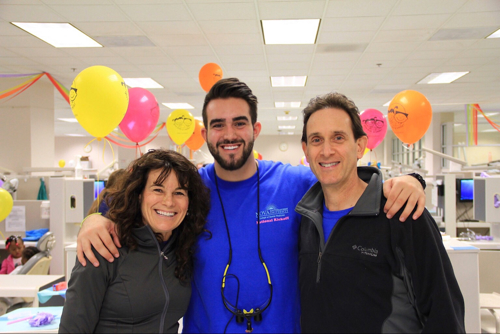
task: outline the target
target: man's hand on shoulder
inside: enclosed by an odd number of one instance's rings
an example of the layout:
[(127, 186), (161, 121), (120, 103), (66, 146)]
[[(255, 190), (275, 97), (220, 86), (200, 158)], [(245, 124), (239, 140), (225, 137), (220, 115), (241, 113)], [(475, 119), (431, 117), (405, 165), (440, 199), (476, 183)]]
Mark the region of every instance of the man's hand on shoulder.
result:
[(79, 262), (84, 266), (86, 266), (85, 256), (95, 267), (99, 267), (99, 263), (92, 250), (92, 245), (98, 253), (110, 262), (113, 262), (115, 257), (117, 258), (119, 255), (117, 247), (121, 247), (115, 228), (115, 224), (110, 220), (100, 215), (93, 214), (87, 217), (83, 223), (77, 238), (77, 254)]
[(419, 218), (425, 209), (425, 200), (426, 198), (424, 190), (421, 183), (415, 177), (408, 175), (404, 175), (396, 178), (392, 178), (384, 182), (383, 190), (384, 192), (384, 196), (388, 199), (383, 211), (387, 214), (387, 218), (391, 218), (407, 203), (406, 207), (400, 217), (400, 221), (404, 222), (414, 209), (416, 206), (417, 208), (413, 216), (414, 220)]

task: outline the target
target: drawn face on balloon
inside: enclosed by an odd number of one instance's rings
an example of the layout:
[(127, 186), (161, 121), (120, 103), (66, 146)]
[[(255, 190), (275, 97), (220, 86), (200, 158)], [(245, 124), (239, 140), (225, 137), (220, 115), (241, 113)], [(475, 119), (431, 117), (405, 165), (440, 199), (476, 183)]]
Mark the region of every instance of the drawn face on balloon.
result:
[(181, 130), (186, 130), (190, 128), (192, 123), (192, 119), (186, 118), (184, 116), (180, 116), (180, 117), (174, 119), (173, 122), (176, 128), (177, 128)]
[(70, 92), (70, 96), (69, 94), (70, 100), (71, 109), (72, 108), (74, 108), (75, 102), (77, 95), (77, 89), (73, 87), (71, 87)]
[(393, 108), (388, 111), (388, 116), (392, 127), (396, 129), (398, 129), (404, 126), (404, 124), (408, 119), (408, 114), (403, 106), (399, 104), (395, 104)]
[(363, 120), (365, 127), (364, 126), (365, 131), (367, 131), (371, 133), (378, 133), (382, 131), (384, 127), (385, 121), (384, 119), (381, 119), (375, 116), (375, 117)]

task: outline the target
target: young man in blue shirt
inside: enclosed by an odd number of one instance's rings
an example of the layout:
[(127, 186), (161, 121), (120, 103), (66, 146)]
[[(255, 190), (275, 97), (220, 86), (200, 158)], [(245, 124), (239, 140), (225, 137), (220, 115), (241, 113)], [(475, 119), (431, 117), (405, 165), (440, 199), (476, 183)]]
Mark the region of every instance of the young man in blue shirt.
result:
[[(261, 125), (257, 120), (257, 99), (246, 84), (234, 78), (218, 80), (206, 96), (202, 112), (205, 129), (202, 133), (215, 162), (199, 170), (204, 181), (211, 190), (211, 207), (206, 228), (210, 232), (198, 239), (194, 256), (194, 270), (192, 280), (192, 294), (188, 311), (184, 318), (184, 332), (300, 332), (300, 310), (298, 276), (298, 251), (300, 216), (294, 210), (295, 206), (316, 179), (308, 168), (301, 166), (294, 167), (277, 162), (255, 160), (253, 156), (253, 145), (260, 133)], [(90, 249), (91, 243), (100, 254), (111, 261), (118, 252), (109, 234), (115, 235), (113, 224), (104, 217), (94, 215), (86, 220), (78, 237), (78, 255), (80, 262), (85, 265), (84, 253), (93, 264), (95, 259)], [(419, 182), (411, 176), (404, 176), (386, 183), (385, 189), (388, 197), (387, 214), (394, 215), (400, 207), (399, 200), (408, 201), (410, 208), (418, 203), (417, 216), (424, 210), (425, 196)], [(410, 209), (405, 212), (407, 216), (411, 213)]]

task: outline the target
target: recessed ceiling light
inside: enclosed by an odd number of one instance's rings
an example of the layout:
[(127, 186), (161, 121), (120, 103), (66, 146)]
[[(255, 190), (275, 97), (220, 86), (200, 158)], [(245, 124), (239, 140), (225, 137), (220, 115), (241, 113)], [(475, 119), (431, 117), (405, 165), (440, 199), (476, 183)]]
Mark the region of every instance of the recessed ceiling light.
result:
[(195, 108), (191, 105), (187, 103), (162, 103), (162, 104), (170, 109), (174, 110), (179, 109), (193, 109)]
[(124, 78), (124, 80), (127, 86), (134, 88), (134, 87), (147, 88), (152, 89), (163, 88), (163, 86), (162, 86), (152, 79), (150, 78)]
[(296, 116), (277, 116), (277, 120), (280, 121), (294, 121), (298, 119), (298, 117)]
[(386, 102), (383, 106), (388, 107), (392, 101), (392, 98), (390, 101)]
[(498, 130), (494, 129), (487, 129), (485, 130), (480, 131), (482, 132), (495, 132)]
[(289, 132), (279, 131), (279, 135), (294, 135), (294, 132)]
[(79, 134), (66, 134), (66, 136), (75, 137), (85, 137), (85, 135)]
[(14, 25), (22, 29), (49, 44), (57, 48), (86, 47), (102, 47), (102, 45), (98, 43), (91, 38), (80, 31), (70, 24), (68, 23), (39, 23), (17, 22), (10, 22)]
[(499, 112), (495, 112), (491, 113), (485, 113), (485, 115), (489, 117), (499, 115)]
[(278, 108), (300, 108), (301, 102), (275, 102), (275, 107)]
[(66, 122), (75, 123), (79, 121), (75, 118), (58, 118), (58, 120)]
[(272, 88), (273, 87), (304, 87), (307, 79), (307, 76), (282, 76), (280, 77), (271, 77)]
[(432, 73), (425, 77), (425, 78), (418, 82), (418, 84), (448, 84), (469, 73), (468, 71), (466, 72), (450, 72), (436, 73)]
[(457, 126), (461, 126), (464, 124), (454, 123), (455, 128)]
[(486, 37), (487, 38), (500, 38), (500, 29), (498, 30)]
[(298, 20), (261, 20), (265, 44), (315, 44), (319, 27), (320, 19), (302, 19)]
[(290, 129), (294, 129), (297, 127), (294, 125), (279, 125), (278, 128), (279, 130)]

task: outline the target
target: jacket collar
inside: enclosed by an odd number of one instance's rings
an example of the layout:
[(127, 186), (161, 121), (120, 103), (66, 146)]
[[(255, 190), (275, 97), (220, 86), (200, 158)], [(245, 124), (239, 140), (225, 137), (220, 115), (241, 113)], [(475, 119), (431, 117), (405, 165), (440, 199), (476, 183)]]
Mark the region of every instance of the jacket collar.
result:
[[(379, 169), (371, 167), (358, 167), (358, 176), (364, 181), (368, 183), (367, 187), (349, 215), (366, 216), (375, 216), (379, 214), (382, 195), (382, 176)], [(318, 181), (309, 190), (303, 197), (296, 207), (296, 211), (300, 214), (309, 213), (322, 213), (323, 209), (324, 196), (321, 185)]]

